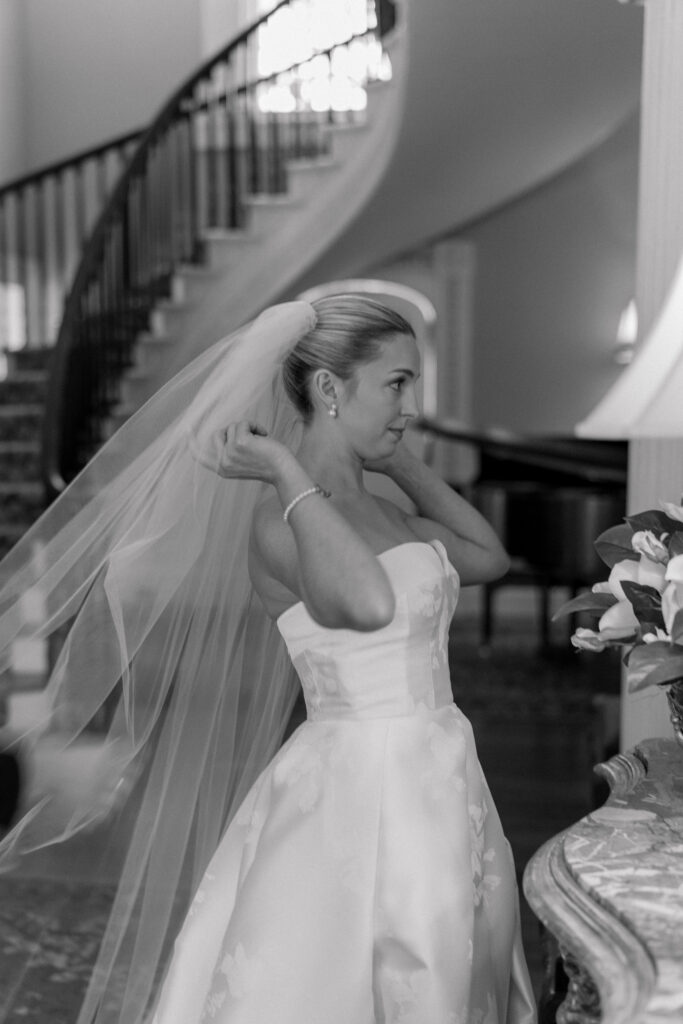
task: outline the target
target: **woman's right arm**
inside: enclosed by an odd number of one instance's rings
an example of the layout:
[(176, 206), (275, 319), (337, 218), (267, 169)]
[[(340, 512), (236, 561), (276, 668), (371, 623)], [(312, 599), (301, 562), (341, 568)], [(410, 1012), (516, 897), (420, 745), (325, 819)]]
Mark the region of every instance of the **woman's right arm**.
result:
[(319, 494), (310, 495), (296, 504), (285, 523), (281, 513), (297, 496), (316, 484), (288, 450), (284, 448), (272, 481), (280, 503), (267, 502), (258, 510), (252, 533), (257, 555), (271, 574), (303, 600), (311, 616), (324, 627), (370, 631), (383, 627), (391, 621), (395, 606), (393, 591), (384, 569), (372, 550), (328, 499)]
[(279, 501), (267, 501), (257, 509), (252, 528), (250, 562), (255, 560), (259, 576), (275, 579), (304, 603), (312, 617), (323, 626), (370, 631), (386, 626), (393, 617), (395, 605), (393, 590), (384, 569), (372, 550), (328, 499), (316, 493), (297, 503), (284, 523), (283, 511), (302, 492), (314, 487), (315, 483), (287, 447), (269, 437), (256, 425), (243, 422), (231, 425), (213, 439), (211, 448), (200, 450), (196, 437), (191, 442), (194, 454), (202, 465), (226, 478), (263, 480), (273, 485)]

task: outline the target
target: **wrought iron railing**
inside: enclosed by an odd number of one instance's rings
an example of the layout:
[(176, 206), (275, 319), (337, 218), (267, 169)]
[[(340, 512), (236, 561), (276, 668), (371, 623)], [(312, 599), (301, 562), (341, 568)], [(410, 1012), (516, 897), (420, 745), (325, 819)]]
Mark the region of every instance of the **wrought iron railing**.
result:
[(7, 350), (48, 347), (54, 344), (63, 310), (63, 305), (86, 240), (114, 184), (118, 179), (141, 133), (134, 131), (78, 153), (0, 186), (0, 360)]
[[(380, 33), (391, 24), (393, 5), (381, 0), (381, 25), (375, 0), (367, 0), (364, 17), (343, 40), (308, 37), (302, 28), (326, 22), (309, 16), (322, 10), (321, 0), (284, 0), (204, 65), (171, 97), (141, 138), (90, 237), (65, 306), (53, 361), (44, 438), (44, 473), (49, 492), (56, 493), (75, 474), (103, 439), (104, 425), (118, 399), (120, 378), (131, 362), (136, 336), (147, 327), (153, 306), (167, 293), (177, 265), (202, 259), (202, 236), (208, 227), (239, 229), (245, 225), (248, 195), (286, 191), (288, 161), (326, 153), (330, 123), (361, 118), (367, 81), (389, 76)], [(299, 52), (281, 67), (277, 61), (286, 20)]]

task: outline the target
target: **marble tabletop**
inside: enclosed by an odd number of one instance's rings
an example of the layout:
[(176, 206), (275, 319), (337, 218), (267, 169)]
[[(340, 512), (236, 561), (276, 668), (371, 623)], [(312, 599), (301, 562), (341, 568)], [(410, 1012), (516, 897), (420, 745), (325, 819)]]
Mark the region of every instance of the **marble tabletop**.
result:
[(683, 749), (672, 740), (647, 740), (627, 754), (619, 755), (595, 769), (610, 782), (611, 794), (606, 804), (545, 844), (533, 857), (525, 871), (524, 890), (532, 909), (558, 941), (567, 961), (570, 978), (570, 992), (556, 1019), (563, 1024), (602, 1022), (609, 1024), (683, 1024)]

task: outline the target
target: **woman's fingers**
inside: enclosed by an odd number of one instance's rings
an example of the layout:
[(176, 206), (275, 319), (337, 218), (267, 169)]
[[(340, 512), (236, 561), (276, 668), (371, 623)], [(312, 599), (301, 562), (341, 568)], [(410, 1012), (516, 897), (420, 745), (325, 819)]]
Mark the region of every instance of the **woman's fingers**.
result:
[[(268, 439), (268, 433), (261, 425), (254, 422), (240, 421), (230, 424), (212, 435), (208, 445), (201, 446), (195, 435), (191, 435), (189, 444), (193, 455), (200, 464), (226, 478), (267, 479), (271, 468), (272, 453), (268, 445), (264, 446), (263, 441)], [(273, 442), (268, 442), (272, 447)]]

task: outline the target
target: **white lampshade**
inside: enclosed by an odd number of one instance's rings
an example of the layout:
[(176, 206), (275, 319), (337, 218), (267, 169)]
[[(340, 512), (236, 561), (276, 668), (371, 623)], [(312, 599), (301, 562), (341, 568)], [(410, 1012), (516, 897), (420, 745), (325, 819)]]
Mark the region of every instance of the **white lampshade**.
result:
[(576, 432), (579, 436), (590, 438), (621, 439), (652, 437), (664, 438), (683, 437), (683, 257), (680, 262), (667, 298), (649, 334), (641, 343), (632, 362), (626, 367), (615, 383), (588, 417), (577, 425)]

